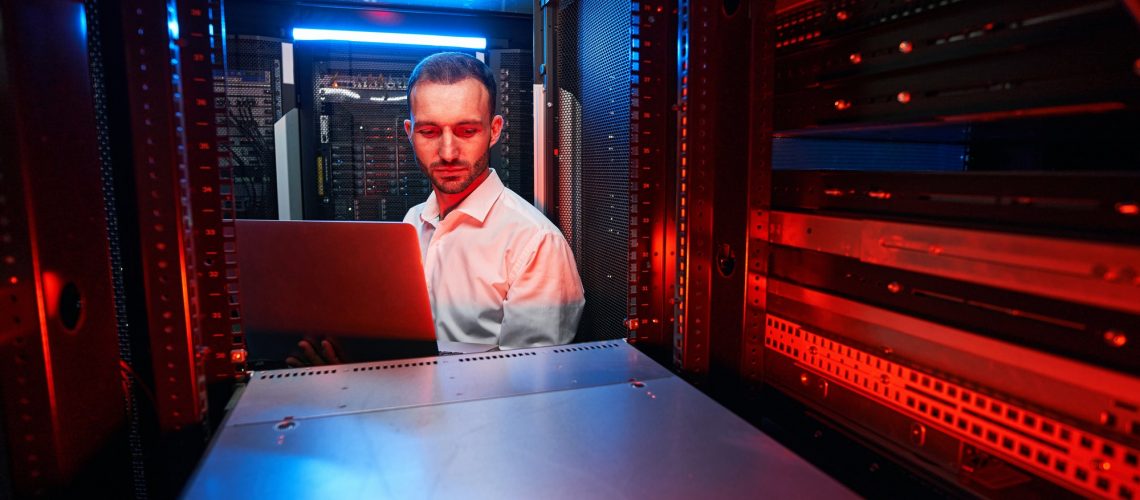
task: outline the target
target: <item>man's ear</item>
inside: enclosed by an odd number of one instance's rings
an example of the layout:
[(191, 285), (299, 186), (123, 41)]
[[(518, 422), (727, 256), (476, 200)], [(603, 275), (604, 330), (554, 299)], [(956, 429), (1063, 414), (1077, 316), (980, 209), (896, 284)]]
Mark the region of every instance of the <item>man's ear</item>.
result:
[(504, 118), (500, 115), (495, 115), (491, 123), (491, 139), (488, 147), (493, 146), (498, 142), (502, 130)]
[(405, 119), (403, 123), (404, 125), (405, 132), (410, 141), (411, 137), (412, 139), (412, 121), (409, 119)]

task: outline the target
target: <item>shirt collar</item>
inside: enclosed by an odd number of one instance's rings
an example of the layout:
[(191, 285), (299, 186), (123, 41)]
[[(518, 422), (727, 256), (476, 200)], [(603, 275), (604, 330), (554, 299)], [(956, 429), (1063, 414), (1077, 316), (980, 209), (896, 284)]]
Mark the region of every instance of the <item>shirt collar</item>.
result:
[[(452, 212), (462, 212), (482, 224), (490, 210), (504, 190), (504, 185), (494, 169), (490, 169), (488, 177), (470, 194), (454, 208)], [(431, 223), (438, 221), (440, 210), (434, 189), (426, 201), (426, 205), (421, 215), (423, 221)]]

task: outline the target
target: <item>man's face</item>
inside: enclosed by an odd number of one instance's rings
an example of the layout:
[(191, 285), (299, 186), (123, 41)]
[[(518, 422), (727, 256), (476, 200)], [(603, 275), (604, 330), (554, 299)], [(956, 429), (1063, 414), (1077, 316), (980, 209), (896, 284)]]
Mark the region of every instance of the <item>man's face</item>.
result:
[(411, 120), (405, 120), (405, 129), (411, 139), (418, 165), (431, 181), (436, 190), (448, 194), (459, 194), (468, 188), (488, 167), (489, 150), (498, 140), (502, 126), (502, 116), (492, 116), (489, 107), (489, 93), (479, 80), (468, 78), (453, 84), (443, 84), (425, 81), (417, 83), (411, 95)]

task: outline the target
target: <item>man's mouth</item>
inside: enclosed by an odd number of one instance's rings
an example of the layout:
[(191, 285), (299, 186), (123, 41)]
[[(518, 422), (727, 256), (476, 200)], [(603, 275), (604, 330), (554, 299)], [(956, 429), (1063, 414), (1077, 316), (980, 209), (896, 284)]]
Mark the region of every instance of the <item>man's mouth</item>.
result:
[(466, 166), (458, 165), (454, 166), (438, 166), (433, 168), (433, 172), (438, 175), (447, 176), (459, 175), (464, 174), (468, 170)]

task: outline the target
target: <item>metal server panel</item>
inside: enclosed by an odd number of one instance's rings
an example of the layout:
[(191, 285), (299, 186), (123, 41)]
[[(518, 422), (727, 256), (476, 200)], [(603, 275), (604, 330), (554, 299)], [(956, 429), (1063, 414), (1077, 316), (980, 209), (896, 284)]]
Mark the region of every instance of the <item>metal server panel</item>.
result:
[(323, 497), (344, 497), (621, 498), (751, 497), (761, 493), (788, 498), (850, 498), (851, 492), (622, 341), (611, 341), (500, 352), (255, 373), (183, 495), (189, 499), (229, 496), (264, 497), (314, 494)]

